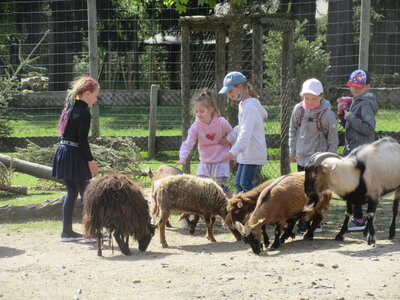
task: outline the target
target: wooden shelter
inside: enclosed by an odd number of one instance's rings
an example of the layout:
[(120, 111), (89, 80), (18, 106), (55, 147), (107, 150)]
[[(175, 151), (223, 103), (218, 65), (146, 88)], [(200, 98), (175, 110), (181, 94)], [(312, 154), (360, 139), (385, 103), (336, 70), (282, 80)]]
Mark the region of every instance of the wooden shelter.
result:
[[(252, 57), (251, 80), (257, 92), (261, 91), (263, 84), (263, 63), (262, 59), (263, 55), (263, 35), (265, 30), (273, 30), (282, 32), (283, 36), (282, 55), (281, 106), (280, 117), (281, 115), (281, 139), (280, 143), (281, 157), (281, 174), (285, 174), (290, 173), (290, 167), (288, 157), (288, 137), (290, 117), (290, 103), (292, 68), (292, 53), (294, 22), (292, 17), (287, 14), (269, 14), (258, 13), (245, 15), (239, 14), (204, 16), (188, 16), (180, 18), (180, 23), (182, 36), (181, 51), (181, 96), (183, 116), (183, 133), (182, 138), (186, 140), (187, 132), (190, 126), (190, 105), (189, 101), (191, 93), (190, 88), (191, 73), (190, 66), (190, 31), (204, 31), (215, 32), (216, 37), (215, 70), (215, 88), (218, 92), (222, 87), (223, 79), (227, 72), (227, 61), (232, 61), (232, 57), (241, 57), (236, 53), (243, 51), (238, 47), (234, 48), (234, 30), (231, 29), (235, 27), (251, 26), (252, 31)], [(225, 110), (225, 102), (218, 98), (221, 111)], [(229, 40), (228, 51), (226, 51), (226, 45), (227, 37)], [(184, 166), (184, 171), (188, 172), (189, 166)]]

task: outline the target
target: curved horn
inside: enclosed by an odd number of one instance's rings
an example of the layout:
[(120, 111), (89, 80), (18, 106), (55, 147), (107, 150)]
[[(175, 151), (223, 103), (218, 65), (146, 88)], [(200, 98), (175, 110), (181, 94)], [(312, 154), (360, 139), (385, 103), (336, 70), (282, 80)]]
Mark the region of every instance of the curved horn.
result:
[(320, 163), (327, 158), (332, 157), (339, 158), (337, 159), (341, 159), (343, 158), (339, 155), (335, 153), (329, 152), (317, 152), (311, 156), (307, 164), (307, 166), (316, 165), (322, 164)]

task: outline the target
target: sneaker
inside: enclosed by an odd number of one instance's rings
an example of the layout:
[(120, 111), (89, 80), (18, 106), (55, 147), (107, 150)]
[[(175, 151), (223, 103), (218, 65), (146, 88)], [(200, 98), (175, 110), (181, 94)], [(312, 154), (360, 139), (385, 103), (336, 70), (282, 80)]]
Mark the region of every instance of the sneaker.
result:
[(315, 229), (314, 233), (319, 233), (323, 232), (323, 230), (320, 225)]
[(182, 229), (190, 230), (188, 229), (190, 229), (188, 224), (186, 220), (187, 219), (183, 219), (180, 221), (180, 225)]
[(348, 231), (362, 231), (365, 229), (366, 225), (366, 220), (365, 218), (359, 219), (355, 219), (357, 218), (352, 217), (349, 222), (348, 225)]
[(78, 241), (83, 239), (83, 236), (80, 234), (73, 231), (72, 231), (68, 233), (62, 232), (60, 240), (60, 242), (67, 242)]
[[(86, 243), (95, 243), (97, 242), (97, 238), (85, 238), (84, 241)], [(104, 235), (102, 237), (102, 241), (107, 241), (109, 240), (108, 236)]]

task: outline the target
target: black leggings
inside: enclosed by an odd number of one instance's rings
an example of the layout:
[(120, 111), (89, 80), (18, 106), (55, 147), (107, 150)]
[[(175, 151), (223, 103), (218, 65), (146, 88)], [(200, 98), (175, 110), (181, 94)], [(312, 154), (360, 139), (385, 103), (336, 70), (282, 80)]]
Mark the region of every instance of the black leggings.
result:
[(83, 207), (83, 195), (86, 188), (89, 182), (88, 180), (81, 181), (79, 180), (65, 180), (65, 184), (67, 189), (67, 195), (64, 201), (62, 209), (63, 232), (72, 232), (72, 224), (73, 214), (75, 202), (78, 196), (78, 192), (81, 196), (81, 207)]

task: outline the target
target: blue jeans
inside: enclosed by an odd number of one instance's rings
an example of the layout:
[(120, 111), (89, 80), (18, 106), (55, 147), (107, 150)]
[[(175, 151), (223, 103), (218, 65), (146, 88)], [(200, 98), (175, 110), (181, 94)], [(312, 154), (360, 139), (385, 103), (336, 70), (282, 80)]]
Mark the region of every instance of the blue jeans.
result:
[(236, 189), (236, 193), (239, 193), (243, 191), (245, 192), (249, 191), (255, 187), (252, 182), (256, 172), (258, 166), (256, 165), (243, 164), (239, 164), (234, 182)]

